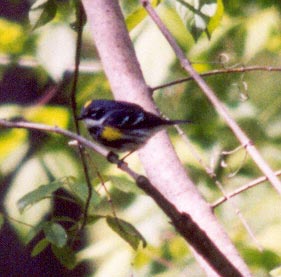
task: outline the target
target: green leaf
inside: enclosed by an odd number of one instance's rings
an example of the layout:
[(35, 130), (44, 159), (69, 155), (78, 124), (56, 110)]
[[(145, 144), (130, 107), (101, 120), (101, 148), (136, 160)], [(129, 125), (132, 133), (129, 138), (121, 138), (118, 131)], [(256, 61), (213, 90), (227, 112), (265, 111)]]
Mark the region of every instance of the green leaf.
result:
[(70, 117), (69, 112), (66, 108), (55, 106), (33, 106), (29, 107), (26, 107), (23, 111), (24, 118), (30, 121), (35, 122), (56, 126), (63, 128), (67, 128), (67, 127), (69, 123), (69, 119)]
[(49, 0), (44, 3), (36, 7), (32, 8), (32, 11), (42, 10), (40, 15), (36, 21), (33, 27), (33, 30), (38, 28), (46, 24), (52, 20), (55, 16), (57, 11), (57, 6), (54, 0)]
[(129, 243), (134, 250), (137, 250), (141, 242), (142, 242), (143, 247), (146, 247), (146, 242), (144, 238), (140, 233), (134, 226), (127, 222), (118, 218), (114, 217), (107, 216), (106, 219), (107, 224), (108, 224), (113, 231), (114, 231), (127, 242)]
[[(219, 23), (223, 13), (223, 5), (221, 0), (200, 0), (196, 1), (190, 0), (177, 0), (176, 7), (178, 12), (186, 27), (192, 35), (196, 42), (204, 31), (209, 39), (211, 34), (209, 31), (213, 32)], [(210, 21), (212, 17), (215, 17), (213, 21)]]
[(30, 192), (25, 195), (17, 201), (17, 206), (21, 214), (25, 209), (25, 208), (38, 202), (45, 198), (55, 191), (63, 185), (63, 182), (59, 181), (55, 181), (45, 185), (43, 185), (38, 188), (37, 189)]
[(52, 221), (59, 222), (67, 222), (76, 223), (76, 222), (73, 218), (66, 216), (54, 216), (53, 218), (52, 216)]
[(126, 193), (131, 192), (137, 194), (143, 194), (143, 191), (137, 187), (137, 185), (132, 181), (125, 177), (114, 176), (110, 176), (109, 179), (112, 183), (114, 187), (115, 187), (121, 191), (122, 191)]
[(54, 245), (51, 246), (52, 251), (61, 264), (67, 268), (67, 269), (72, 270), (76, 265), (76, 258), (75, 254), (70, 247), (66, 246), (61, 248), (59, 248)]
[[(79, 183), (79, 184), (71, 182), (69, 185), (69, 187), (71, 191), (74, 195), (75, 196), (82, 201), (83, 205), (85, 204), (89, 193), (88, 186), (84, 183)], [(92, 187), (92, 197), (91, 197), (89, 209), (92, 210), (100, 203), (101, 199), (101, 198), (96, 191)]]
[(33, 257), (34, 257), (40, 254), (50, 243), (47, 239), (43, 238), (45, 239), (40, 240), (34, 247), (32, 250), (31, 255)]
[(4, 216), (1, 212), (0, 215), (0, 231), (4, 223)]
[(207, 29), (209, 34), (211, 35), (216, 28), (218, 27), (221, 22), (224, 12), (224, 6), (222, 0), (217, 0), (217, 6), (215, 14), (212, 16), (208, 24)]
[(105, 217), (106, 216), (96, 215), (88, 215), (87, 220), (87, 225), (94, 224), (99, 220)]
[(64, 247), (66, 245), (68, 236), (65, 230), (60, 224), (52, 222), (45, 222), (43, 229), (44, 232), (47, 240), (54, 245), (60, 248)]
[(25, 245), (26, 245), (31, 242), (34, 237), (42, 230), (45, 223), (46, 222), (40, 222), (39, 224), (32, 228), (31, 229), (27, 234), (25, 238), (24, 237), (24, 241)]
[[(129, 31), (133, 30), (136, 26), (144, 20), (147, 15), (147, 14), (146, 10), (142, 7), (139, 7), (139, 8), (127, 16), (126, 20), (126, 24), (128, 31)], [(157, 7), (162, 1), (163, 0), (152, 0), (151, 3), (151, 4), (153, 7)]]
[(281, 261), (281, 259), (275, 252), (268, 250), (263, 250), (263, 252), (261, 252), (257, 249), (251, 248), (244, 248), (241, 252), (244, 258), (247, 263), (248, 264), (254, 267), (266, 268), (264, 269), (269, 270), (270, 270), (280, 265)]

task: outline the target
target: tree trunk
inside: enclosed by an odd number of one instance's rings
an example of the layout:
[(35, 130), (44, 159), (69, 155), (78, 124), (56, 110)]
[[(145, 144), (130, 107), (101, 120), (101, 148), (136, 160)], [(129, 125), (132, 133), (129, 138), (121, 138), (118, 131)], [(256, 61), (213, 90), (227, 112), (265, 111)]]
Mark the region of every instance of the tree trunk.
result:
[[(220, 257), (208, 257), (198, 250), (197, 245), (191, 244), (195, 257), (208, 276), (237, 276), (232, 274), (231, 269), (227, 270), (228, 266), (227, 261), (241, 273), (238, 276), (251, 276), (250, 272), (222, 227), (217, 220), (209, 206), (201, 196), (192, 181), (187, 174), (176, 155), (168, 137), (165, 132), (161, 132), (156, 135), (139, 151), (139, 155), (145, 169), (148, 178), (153, 185), (172, 205), (187, 222), (191, 216), (190, 223), (194, 222), (195, 229), (199, 227), (209, 237), (213, 244), (224, 256), (225, 260), (220, 260)], [(151, 112), (157, 113), (148, 87), (145, 82), (131, 41), (125, 25), (124, 19), (117, 0), (82, 0), (95, 43), (101, 59), (104, 69), (109, 81), (115, 98), (137, 103), (141, 105)], [(221, 270), (217, 269), (214, 263), (218, 263)], [(180, 233), (186, 238), (179, 229), (179, 226), (175, 226)], [(205, 242), (201, 241), (202, 246)]]

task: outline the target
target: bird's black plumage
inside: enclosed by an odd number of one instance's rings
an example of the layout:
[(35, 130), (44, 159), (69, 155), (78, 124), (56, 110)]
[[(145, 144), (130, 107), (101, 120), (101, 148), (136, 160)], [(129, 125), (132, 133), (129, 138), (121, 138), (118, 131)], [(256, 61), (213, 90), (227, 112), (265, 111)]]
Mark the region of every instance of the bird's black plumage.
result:
[(84, 120), (87, 126), (89, 132), (95, 140), (105, 146), (117, 151), (130, 151), (138, 149), (146, 143), (148, 139), (154, 135), (155, 133), (169, 125), (187, 123), (190, 121), (184, 120), (167, 120), (152, 113), (146, 111), (140, 106), (136, 104), (122, 101), (106, 100), (94, 100), (84, 105), (79, 119)]

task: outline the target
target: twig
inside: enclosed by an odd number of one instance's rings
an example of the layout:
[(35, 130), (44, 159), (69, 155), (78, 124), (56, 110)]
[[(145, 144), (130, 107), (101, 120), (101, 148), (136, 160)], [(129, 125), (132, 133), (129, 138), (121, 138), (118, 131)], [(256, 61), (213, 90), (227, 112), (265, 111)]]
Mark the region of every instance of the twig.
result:
[(101, 184), (101, 187), (104, 189), (107, 199), (108, 202), (111, 207), (113, 216), (114, 218), (118, 219), (117, 216), (115, 209), (110, 193), (107, 188), (103, 177), (96, 165), (90, 158), (88, 155), (88, 159), (89, 159), (91, 163), (91, 167), (93, 167), (98, 178)]
[(137, 180), (140, 174), (138, 174), (128, 167), (127, 163), (122, 160), (120, 160), (116, 154), (108, 150), (104, 147), (98, 144), (88, 140), (81, 136), (77, 134), (64, 129), (60, 128), (56, 126), (51, 126), (43, 124), (24, 121), (9, 121), (4, 119), (0, 119), (0, 127), (7, 128), (11, 128), (28, 129), (60, 134), (71, 139), (76, 141), (82, 145), (83, 145), (98, 153), (107, 159), (111, 163), (117, 164), (118, 168), (125, 172), (135, 180)]
[(51, 126), (43, 124), (24, 121), (9, 121), (4, 119), (0, 119), (0, 126), (4, 127), (5, 128), (17, 128), (26, 129), (37, 130), (47, 132), (60, 134), (73, 140), (77, 141), (83, 145), (91, 149), (105, 157), (107, 157), (109, 151), (103, 147), (95, 143), (88, 140), (81, 136), (67, 130), (59, 128), (60, 127), (55, 126)]
[(16, 128), (35, 129), (40, 131), (57, 133), (78, 141), (81, 144), (103, 155), (112, 163), (117, 164), (118, 168), (124, 171), (133, 178), (138, 186), (154, 199), (154, 200), (168, 216), (169, 216), (178, 232), (188, 241), (193, 248), (210, 262), (210, 264), (215, 271), (224, 276), (228, 273), (238, 277), (243, 275), (239, 271), (217, 247), (208, 236), (204, 230), (202, 230), (198, 224), (188, 214), (181, 212), (158, 191), (149, 181), (146, 177), (138, 174), (128, 167), (128, 165), (123, 161), (119, 159), (117, 155), (105, 149), (101, 146), (97, 145), (74, 133), (57, 127), (52, 127), (47, 125), (27, 122), (13, 122), (1, 119), (0, 120), (0, 126), (8, 128)]
[[(247, 67), (243, 66), (245, 67), (232, 68), (222, 69), (218, 69), (199, 74), (202, 77), (208, 77), (220, 74), (235, 73), (242, 73), (256, 71), (262, 71), (273, 72), (273, 71), (277, 72), (281, 71), (281, 67), (263, 66), (249, 66)], [(156, 90), (161, 89), (175, 85), (185, 82), (191, 81), (195, 81), (193, 77), (186, 77), (181, 79), (169, 82), (168, 83), (153, 87), (151, 87), (151, 91), (155, 91)]]
[[(237, 189), (231, 193), (228, 193), (227, 197), (225, 196), (222, 197), (216, 201), (211, 205), (213, 209), (218, 207), (220, 205), (224, 203), (227, 199), (227, 198), (231, 198), (251, 188), (268, 180), (268, 178), (264, 176), (262, 176), (248, 183)], [(281, 170), (277, 171), (275, 173), (276, 176), (281, 176)]]
[[(76, 11), (77, 27), (78, 25), (77, 32), (76, 50), (75, 57), (75, 68), (74, 72), (73, 83), (71, 91), (71, 105), (74, 121), (75, 130), (78, 135), (80, 135), (80, 130), (78, 122), (77, 111), (76, 95), (76, 91), (78, 83), (79, 73), (80, 58), (82, 45), (83, 23), (85, 14), (84, 13), (83, 6), (79, 0), (76, 5)], [(83, 151), (79, 145), (78, 149), (80, 156), (83, 170), (88, 190), (88, 194), (84, 208), (83, 219), (81, 226), (81, 230), (84, 228), (87, 222), (87, 216), (90, 203), (92, 195), (92, 186), (88, 169), (85, 156)]]
[(185, 54), (179, 46), (174, 38), (166, 27), (161, 20), (156, 12), (151, 5), (149, 1), (145, 0), (141, 0), (144, 7), (154, 22), (158, 27), (167, 40), (174, 51), (180, 62), (183, 69), (187, 71), (207, 97), (221, 117), (225, 120), (228, 125), (242, 145), (244, 145), (249, 154), (255, 162), (256, 164), (268, 179), (269, 181), (277, 191), (281, 195), (281, 183), (267, 163), (264, 160), (256, 148), (253, 143), (230, 115), (224, 106), (216, 96), (212, 89), (208, 86), (204, 80), (193, 68), (190, 62), (186, 57)]
[(19, 224), (22, 225), (26, 226), (30, 228), (34, 228), (35, 226), (32, 225), (22, 221), (14, 218), (6, 214), (2, 214), (4, 218), (10, 219), (9, 220)]
[[(218, 69), (206, 72), (199, 74), (203, 77), (207, 77), (220, 74), (233, 73), (241, 73), (254, 71), (258, 71), (277, 72), (281, 71), (281, 67), (266, 66), (262, 66), (256, 65), (258, 66), (246, 66), (234, 68), (232, 67), (230, 68)], [(10, 57), (6, 55), (0, 55), (0, 66), (4, 66), (12, 64), (15, 64), (22, 67), (30, 68), (34, 68), (40, 66), (40, 63), (37, 62), (37, 60), (31, 57), (26, 57), (26, 56), (18, 58), (14, 60)], [(80, 61), (79, 71), (83, 73), (89, 74), (102, 72), (103, 70), (101, 63), (97, 60), (92, 59), (85, 59)], [(190, 77), (186, 77), (181, 79), (177, 80), (161, 85), (153, 87), (152, 88), (153, 91), (156, 90), (174, 85), (185, 82), (194, 80)], [(67, 72), (72, 72), (76, 69), (74, 65), (66, 69)]]
[(240, 210), (233, 201), (232, 202), (229, 196), (226, 192), (223, 185), (217, 178), (216, 174), (211, 167), (208, 166), (205, 162), (200, 156), (194, 148), (188, 138), (179, 126), (175, 126), (178, 132), (181, 136), (184, 141), (189, 147), (190, 151), (195, 158), (204, 169), (205, 171), (214, 182), (223, 195), (226, 201), (227, 200), (228, 200), (230, 204), (235, 211), (247, 232), (254, 242), (259, 250), (262, 251), (262, 247), (258, 241), (257, 240), (248, 224)]
[(64, 129), (60, 128), (56, 126), (51, 126), (43, 124), (30, 122), (26, 121), (9, 121), (4, 119), (0, 119), (0, 127), (5, 128), (13, 128), (26, 129), (35, 130), (52, 133), (60, 134), (71, 139), (76, 141), (80, 144), (91, 149), (92, 150), (98, 153), (104, 157), (110, 162), (117, 165), (119, 169), (125, 172), (135, 180), (137, 180), (140, 175), (138, 174), (128, 167), (127, 163), (122, 160), (120, 160), (116, 154), (108, 150), (104, 147), (98, 144), (88, 140), (81, 136), (77, 134)]
[[(152, 139), (144, 148), (139, 151), (140, 158), (143, 163), (146, 173), (153, 184), (147, 187), (154, 187), (166, 201), (160, 206), (167, 215), (171, 216), (169, 212), (169, 203), (173, 203), (174, 209), (193, 215), (190, 222), (187, 217), (181, 217), (186, 229), (195, 234), (197, 228), (205, 230), (204, 235), (211, 239), (216, 246), (220, 248), (220, 255), (208, 255), (212, 250), (213, 246), (209, 245), (206, 250), (206, 254), (200, 246), (207, 245), (203, 237), (195, 242), (183, 229), (178, 229), (179, 223), (174, 225), (187, 242), (191, 245), (192, 250), (196, 258), (207, 274), (214, 276), (215, 272), (214, 268), (220, 263), (222, 271), (226, 269), (224, 262), (225, 258), (229, 260), (245, 276), (250, 276), (249, 271), (246, 265), (237, 252), (234, 246), (213, 214), (208, 204), (203, 200), (186, 172), (182, 167), (173, 150), (166, 134), (164, 132), (158, 134), (156, 138)], [(94, 39), (96, 48), (98, 52), (115, 98), (117, 99), (139, 103), (148, 110), (152, 112), (156, 112), (149, 90), (145, 82), (128, 33), (125, 24), (123, 15), (118, 1), (106, 0), (82, 0), (86, 11), (91, 33)], [(219, 275), (224, 275), (220, 270)], [(192, 223), (188, 227), (187, 223)], [(220, 240), (216, 240), (219, 235)], [(196, 223), (193, 227), (194, 220)]]
[(221, 156), (224, 156), (231, 155), (238, 152), (239, 151), (245, 147), (245, 146), (240, 145), (234, 149), (230, 150), (227, 151), (227, 150), (222, 151)]

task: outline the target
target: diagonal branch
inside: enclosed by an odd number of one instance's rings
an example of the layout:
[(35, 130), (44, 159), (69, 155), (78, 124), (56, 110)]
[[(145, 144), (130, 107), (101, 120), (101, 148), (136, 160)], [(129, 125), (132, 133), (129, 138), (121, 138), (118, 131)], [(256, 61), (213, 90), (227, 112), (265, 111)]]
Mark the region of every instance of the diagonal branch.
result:
[(63, 135), (66, 137), (73, 139), (106, 157), (111, 162), (117, 164), (119, 168), (131, 176), (135, 180), (138, 187), (145, 191), (149, 196), (153, 198), (166, 214), (172, 220), (173, 224), (177, 230), (197, 252), (208, 260), (215, 271), (221, 276), (243, 276), (241, 272), (235, 267), (229, 259), (214, 243), (209, 237), (207, 233), (195, 222), (189, 214), (179, 211), (177, 207), (170, 202), (158, 189), (154, 187), (146, 177), (138, 174), (129, 168), (127, 164), (121, 160), (119, 160), (116, 154), (112, 153), (76, 134), (63, 129), (42, 124), (27, 122), (23, 121), (13, 122), (2, 119), (0, 119), (0, 126), (7, 128), (14, 128), (33, 129), (41, 131), (55, 133)]
[[(250, 273), (245, 263), (240, 256), (224, 230), (212, 212), (209, 205), (202, 197), (196, 188), (194, 183), (180, 162), (165, 132), (158, 132), (139, 152), (139, 156), (148, 177), (151, 183), (147, 188), (155, 189), (161, 193), (162, 197), (166, 199), (166, 204), (162, 206), (157, 201), (161, 196), (153, 198), (167, 215), (171, 217), (169, 206), (174, 206), (181, 214), (178, 219), (172, 220), (173, 224), (179, 232), (191, 246), (191, 250), (202, 268), (210, 276), (226, 276), (225, 267), (229, 263), (222, 260), (222, 256), (226, 257), (236, 269), (238, 269), (243, 276), (250, 276)], [(151, 93), (144, 79), (133, 45), (126, 28), (123, 14), (118, 1), (106, 0), (82, 0), (87, 16), (93, 38), (106, 75), (109, 81), (115, 99), (119, 99), (140, 104), (147, 110), (151, 112), (157, 113), (156, 107), (152, 100)], [(203, 251), (199, 251), (200, 245), (205, 245), (205, 239), (199, 240), (196, 239), (192, 240), (192, 236), (187, 235), (183, 230), (190, 227), (199, 228), (198, 233), (203, 232), (213, 242)], [(213, 248), (218, 248), (223, 255), (210, 254)], [(235, 268), (232, 276), (238, 276)], [(196, 230), (190, 232), (196, 235)]]
[(9, 121), (4, 119), (0, 119), (0, 127), (5, 128), (16, 128), (27, 129), (36, 130), (40, 131), (53, 133), (60, 134), (64, 136), (77, 141), (87, 147), (106, 157), (107, 157), (109, 151), (103, 147), (97, 144), (90, 141), (79, 135), (64, 129), (60, 128), (56, 126), (51, 126), (43, 124), (30, 122), (26, 121)]
[(186, 57), (185, 54), (179, 46), (176, 41), (153, 8), (148, 0), (141, 0), (144, 7), (154, 22), (158, 27), (167, 40), (174, 51), (180, 62), (183, 69), (187, 71), (207, 97), (221, 117), (225, 120), (228, 125), (242, 145), (243, 145), (256, 164), (267, 178), (280, 195), (281, 193), (281, 183), (267, 163), (265, 161), (256, 148), (253, 143), (230, 115), (224, 105), (222, 104), (213, 91), (207, 84), (201, 76), (195, 71), (190, 62)]

